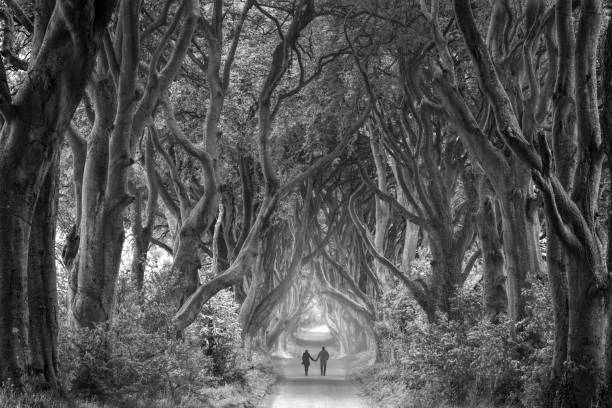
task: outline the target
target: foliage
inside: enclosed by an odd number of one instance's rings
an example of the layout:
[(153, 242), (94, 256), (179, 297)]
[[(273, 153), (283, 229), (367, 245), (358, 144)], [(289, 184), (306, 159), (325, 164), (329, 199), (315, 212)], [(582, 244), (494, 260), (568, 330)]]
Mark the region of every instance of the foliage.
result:
[(24, 392), (19, 392), (11, 387), (8, 386), (0, 387), (0, 408), (28, 408), (33, 407), (58, 408), (62, 408), (66, 406), (66, 401), (59, 396), (54, 392), (40, 392), (40, 390), (32, 389), (31, 384), (28, 384), (28, 389)]
[(183, 335), (182, 339), (176, 339), (176, 333), (169, 323), (174, 311), (173, 306), (166, 303), (167, 271), (153, 273), (146, 287), (148, 295), (141, 300), (125, 279), (119, 283), (116, 311), (108, 327), (99, 326), (92, 329), (80, 329), (69, 326), (64, 315), (64, 327), (60, 328), (59, 350), (61, 366), (65, 384), (71, 395), (80, 399), (104, 401), (114, 406), (136, 407), (141, 406), (214, 406), (223, 400), (242, 401), (256, 400), (266, 394), (276, 377), (267, 359), (257, 355), (249, 359), (241, 345), (237, 316), (238, 308), (230, 291), (222, 291), (207, 304), (200, 317)]
[(419, 407), (460, 406), (476, 406), (480, 403), (489, 406), (539, 407), (543, 402), (552, 355), (552, 310), (549, 302), (546, 283), (535, 279), (526, 295), (530, 300), (528, 317), (512, 328), (511, 323), (506, 320), (496, 325), (483, 322), (478, 300), (480, 289), (462, 291), (456, 301), (456, 306), (462, 313), (462, 319), (455, 321), (446, 320), (441, 316), (436, 324), (425, 324), (425, 318), (404, 288), (396, 286), (382, 301), (380, 306), (385, 317), (377, 326), (383, 345), (383, 361), (368, 369), (357, 377), (370, 397), (376, 401), (377, 406), (394, 407), (402, 406)]
[[(375, 297), (373, 279), (361, 273), (373, 262), (366, 250), (354, 244), (351, 221), (342, 219), (343, 202), (361, 181), (355, 164), (368, 175), (373, 169), (369, 139), (386, 127), (419, 121), (411, 99), (421, 108), (435, 108), (441, 128), (432, 133), (441, 147), (461, 133), (451, 115), (442, 113), (433, 81), (438, 75), (430, 64), (435, 57), (430, 23), (416, 2), (317, 0), (317, 19), (302, 31), (271, 101), (280, 104), (268, 140), (274, 168), (282, 184), (337, 146), (343, 130), (353, 119), (364, 79), (376, 109), (392, 116), (368, 120), (367, 130), (351, 141), (349, 149), (313, 177), (316, 198), (325, 204), (314, 224), (329, 235), (336, 228), (343, 240), (326, 244), (337, 256), (342, 246), (358, 247), (346, 256), (350, 276), (367, 299)], [(69, 324), (67, 275), (60, 272), (57, 291), (60, 302), (59, 358), (63, 385), (70, 395), (121, 406), (207, 406), (231, 399), (245, 402), (264, 393), (274, 378), (268, 362), (244, 349), (238, 322), (238, 306), (231, 291), (222, 291), (206, 304), (198, 319), (178, 338), (169, 321), (177, 310), (165, 290), (170, 286), (169, 265), (151, 268), (154, 250), (148, 252), (147, 284), (143, 293), (135, 293), (126, 277), (117, 282), (116, 304), (110, 322), (92, 329), (78, 329)], [(439, 316), (431, 325), (404, 285), (383, 289), (375, 328), (380, 338), (382, 362), (358, 377), (377, 405), (422, 407), (491, 405), (535, 407), (544, 405), (553, 347), (553, 320), (546, 278), (530, 277), (526, 318), (515, 325), (506, 319), (497, 324), (484, 323), (480, 283), (471, 280), (452, 299), (452, 317)], [(241, 180), (239, 162), (257, 150), (259, 95), (276, 46), (291, 17), (287, 1), (270, 1), (252, 8), (236, 48), (218, 129), (219, 157), (214, 159), (225, 212), (217, 242), (218, 259), (233, 260), (232, 247), (248, 229), (244, 205), (259, 210), (263, 192), (261, 162), (246, 166), (254, 180)], [(180, 184), (193, 204), (204, 195), (205, 165), (182, 148), (166, 123), (161, 105), (149, 113), (162, 141), (152, 157), (159, 179), (154, 183), (168, 195), (154, 214), (154, 239), (170, 252), (181, 236), (167, 202), (179, 201)], [(180, 72), (167, 91), (181, 131), (196, 147), (207, 148), (202, 138), (208, 107), (215, 102), (205, 95), (214, 91), (207, 69), (211, 47), (199, 26)], [(485, 91), (456, 25), (451, 2), (442, 3), (436, 24), (443, 28), (458, 81), (457, 90), (466, 100), (466, 110), (486, 112)], [(72, 179), (79, 176), (66, 142), (60, 154), (57, 231), (59, 244), (76, 223), (77, 194)], [(294, 203), (304, 198), (297, 191), (282, 199), (270, 219), (268, 233), (274, 240), (268, 251), (280, 264), (292, 238)], [(38, 392), (18, 393), (7, 387), (0, 389), (0, 406), (63, 406), (55, 396)], [(222, 61), (227, 61), (241, 2), (226, 2), (224, 7)], [(130, 181), (138, 191), (147, 189), (142, 135), (133, 135), (140, 141), (131, 158)], [(394, 210), (386, 235), (385, 256), (397, 257), (406, 220)], [(220, 269), (210, 267), (213, 231), (202, 231), (197, 238), (203, 266), (199, 281), (208, 281)], [(70, 124), (84, 138), (92, 129), (90, 92), (84, 98)], [(421, 248), (409, 274), (416, 282), (434, 279), (427, 248)], [(507, 72), (504, 88), (516, 81), (521, 107), (534, 96), (533, 85), (524, 83), (528, 76)], [(157, 31), (143, 38), (139, 76), (148, 71), (146, 66), (162, 37)], [(479, 31), (485, 33), (493, 2), (478, 0), (470, 2)], [(598, 223), (605, 226), (610, 202), (609, 166), (604, 168)], [(532, 49), (538, 49), (535, 76), (544, 80), (552, 71), (552, 54), (547, 58), (540, 38)], [(31, 51), (29, 34), (19, 27), (10, 45), (19, 57), (27, 58)], [(16, 93), (27, 74), (13, 68), (7, 72), (11, 94)], [(419, 170), (428, 157), (414, 158), (415, 166), (399, 164), (428, 182), (434, 177)], [(372, 200), (362, 200), (367, 226), (377, 223)], [(121, 269), (129, 268), (134, 240), (128, 237), (121, 259)], [(505, 46), (518, 45), (526, 33), (516, 24), (512, 40)], [(403, 147), (384, 146), (389, 154), (410, 152), (412, 142)], [(490, 132), (490, 145), (502, 147), (501, 132)], [(399, 198), (399, 179), (395, 174), (388, 190)], [(211, 3), (199, 3), (203, 20), (213, 11)], [(468, 200), (464, 181), (453, 181), (455, 188)], [(248, 186), (253, 189), (254, 203), (242, 202)], [(516, 15), (523, 15), (523, 2), (510, 3)], [(143, 3), (148, 19), (156, 3), (148, 0)], [(335, 279), (342, 294), (350, 278)], [(465, 166), (482, 167), (469, 153)], [(391, 180), (391, 162), (380, 176)], [(301, 317), (301, 324), (312, 323), (313, 314)], [(546, 101), (547, 117), (557, 102)], [(498, 151), (510, 160), (509, 145)], [(178, 17), (173, 5), (167, 22)], [(11, 34), (7, 17), (3, 36)], [(325, 213), (329, 213), (328, 225), (320, 225)], [(603, 230), (593, 235), (607, 241)], [(441, 159), (436, 171), (450, 163)], [(169, 168), (176, 167), (176, 183)], [(419, 69), (401, 66), (407, 61)], [(496, 124), (479, 117), (477, 122)]]

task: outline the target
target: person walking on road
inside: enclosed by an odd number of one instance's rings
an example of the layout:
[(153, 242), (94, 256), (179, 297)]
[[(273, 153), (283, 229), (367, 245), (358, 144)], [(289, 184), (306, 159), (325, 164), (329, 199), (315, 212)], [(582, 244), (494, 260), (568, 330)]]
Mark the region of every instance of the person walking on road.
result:
[(302, 365), (304, 365), (305, 372), (305, 376), (308, 376), (308, 371), (310, 363), (310, 360), (315, 361), (317, 361), (309, 354), (308, 350), (304, 350), (306, 351), (302, 354)]
[(320, 365), (321, 363), (321, 376), (326, 376), (326, 372), (327, 362), (329, 359), (329, 354), (325, 349), (325, 347), (322, 347), (322, 349), (317, 356), (316, 360), (315, 361), (319, 359), (321, 360)]

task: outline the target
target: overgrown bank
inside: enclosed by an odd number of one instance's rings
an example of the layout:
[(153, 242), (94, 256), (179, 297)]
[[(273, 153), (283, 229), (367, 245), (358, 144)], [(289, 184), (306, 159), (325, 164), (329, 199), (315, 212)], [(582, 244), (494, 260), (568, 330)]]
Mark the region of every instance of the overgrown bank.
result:
[(63, 398), (36, 387), (36, 382), (28, 381), (28, 392), (18, 393), (6, 386), (0, 393), (0, 408), (33, 407), (127, 407), (132, 408), (199, 407), (254, 407), (271, 391), (271, 387), (278, 379), (268, 357), (257, 352), (248, 353), (243, 347), (237, 320), (238, 307), (229, 291), (220, 292), (203, 310), (196, 322), (177, 340), (175, 332), (169, 323), (174, 308), (165, 302), (163, 275), (154, 278), (146, 298), (138, 302), (136, 293), (125, 284), (120, 292), (115, 315), (109, 329), (75, 329), (69, 325), (65, 308), (60, 313), (61, 330), (58, 343), (61, 379), (67, 395)]
[(549, 386), (549, 369), (552, 358), (553, 347), (552, 328), (553, 320), (544, 282), (537, 281), (530, 284), (528, 316), (512, 331), (510, 322), (506, 320), (493, 324), (482, 321), (483, 312), (479, 298), (480, 290), (461, 293), (455, 301), (455, 306), (461, 313), (462, 319), (455, 321), (441, 320), (434, 324), (426, 323), (422, 314), (404, 290), (396, 289), (380, 304), (385, 318), (376, 327), (382, 338), (382, 349), (381, 362), (355, 373), (353, 378), (372, 406), (393, 408), (404, 407), (416, 408), (501, 407), (517, 407), (532, 408), (549, 406), (552, 402), (546, 392)]

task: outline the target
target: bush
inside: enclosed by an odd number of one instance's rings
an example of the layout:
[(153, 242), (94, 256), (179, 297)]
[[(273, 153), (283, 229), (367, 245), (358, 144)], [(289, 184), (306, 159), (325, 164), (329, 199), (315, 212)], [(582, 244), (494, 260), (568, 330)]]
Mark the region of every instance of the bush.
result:
[(178, 388), (190, 381), (202, 381), (202, 357), (198, 347), (194, 348), (190, 343), (173, 340), (170, 327), (155, 331), (147, 330), (150, 322), (146, 319), (161, 307), (154, 302), (148, 302), (143, 305), (119, 305), (112, 322), (107, 329), (101, 326), (93, 329), (78, 329), (66, 327), (61, 331), (60, 348), (62, 371), (66, 374), (71, 392), (81, 398), (95, 397), (121, 404), (131, 404), (135, 401), (159, 398), (167, 394), (173, 395)]
[(378, 305), (385, 318), (375, 326), (381, 337), (383, 362), (361, 374), (357, 379), (379, 406), (398, 407), (471, 406), (501, 406), (534, 407), (542, 406), (552, 354), (552, 312), (548, 299), (546, 283), (535, 280), (526, 296), (529, 300), (527, 318), (514, 327), (507, 320), (495, 325), (483, 322), (479, 291), (460, 293), (454, 303), (461, 316), (460, 320), (448, 321), (441, 317), (436, 324), (427, 324), (422, 313), (404, 288), (398, 286)]
[(78, 398), (105, 401), (115, 406), (135, 407), (176, 406), (214, 406), (215, 400), (222, 400), (230, 395), (235, 400), (249, 400), (251, 394), (265, 393), (276, 377), (267, 373), (270, 363), (260, 360), (255, 364), (247, 360), (241, 346), (238, 321), (238, 307), (230, 291), (222, 291), (209, 302), (195, 322), (185, 330), (180, 341), (170, 323), (175, 307), (167, 302), (163, 274), (158, 274), (147, 289), (147, 297), (142, 299), (123, 281), (118, 285), (117, 304), (112, 321), (108, 326), (91, 329), (75, 329), (66, 323), (67, 319), (62, 319), (64, 324), (60, 331), (59, 350), (63, 380), (71, 394)]
[(65, 408), (67, 405), (67, 401), (54, 393), (43, 392), (26, 388), (25, 392), (16, 392), (10, 385), (6, 385), (0, 388), (0, 408)]

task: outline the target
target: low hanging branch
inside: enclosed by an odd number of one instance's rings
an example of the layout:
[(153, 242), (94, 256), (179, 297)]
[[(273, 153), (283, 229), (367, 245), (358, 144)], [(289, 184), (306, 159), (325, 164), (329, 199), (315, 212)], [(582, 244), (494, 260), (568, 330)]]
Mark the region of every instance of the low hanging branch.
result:
[(359, 235), (371, 254), (378, 260), (397, 278), (409, 289), (417, 302), (429, 316), (433, 316), (434, 310), (434, 302), (425, 283), (421, 279), (413, 280), (408, 277), (400, 270), (388, 259), (378, 251), (368, 237), (368, 232), (367, 228), (359, 218), (356, 211), (355, 205), (355, 198), (362, 188), (355, 191), (351, 196), (349, 202), (349, 210), (351, 218)]
[(345, 309), (349, 312), (348, 315), (354, 320), (354, 324), (365, 329), (370, 338), (372, 339), (376, 349), (376, 354), (378, 354), (378, 336), (373, 326), (375, 318), (375, 314), (362, 305), (355, 301), (345, 294), (332, 286), (325, 276), (325, 272), (322, 270), (321, 265), (317, 263), (315, 267), (315, 271), (322, 286), (319, 292), (341, 307), (335, 309), (336, 314), (335, 318), (327, 309), (325, 314), (329, 328), (332, 333), (342, 344), (343, 341), (347, 347), (350, 342), (347, 337), (348, 333), (347, 327), (341, 329), (341, 323), (346, 322), (346, 318), (337, 315), (339, 311)]
[(287, 330), (291, 324), (297, 324), (298, 318), (312, 299), (313, 294), (309, 283), (305, 289), (299, 290), (295, 284), (292, 288), (292, 293), (298, 291), (297, 300), (293, 301), (294, 296), (288, 300), (289, 304), (289, 310), (280, 310), (277, 323), (266, 331), (266, 344), (268, 348), (271, 348), (282, 332)]
[(316, 174), (323, 168), (332, 163), (334, 159), (340, 155), (348, 145), (353, 136), (364, 123), (370, 112), (370, 104), (345, 132), (341, 141), (334, 150), (327, 155), (319, 159), (300, 174), (283, 186), (273, 195), (264, 198), (256, 219), (248, 234), (242, 247), (228, 269), (220, 275), (205, 284), (200, 286), (184, 303), (172, 320), (177, 330), (182, 330), (194, 321), (203, 305), (218, 292), (223, 289), (241, 282), (244, 275), (247, 271), (252, 260), (257, 255), (257, 242), (263, 226), (275, 210), (278, 201), (284, 197), (305, 181)]
[(312, 203), (313, 199), (312, 194), (312, 182), (309, 182), (306, 194), (304, 198), (304, 207), (302, 211), (302, 222), (297, 232), (296, 230), (290, 264), (287, 269), (287, 273), (283, 280), (267, 295), (263, 298), (255, 308), (247, 322), (243, 335), (252, 334), (253, 330), (263, 326), (263, 321), (269, 317), (274, 309), (284, 298), (293, 284), (301, 268), (303, 251), (310, 220), (312, 219), (313, 215)]
[[(169, 170), (170, 179), (176, 196), (178, 200), (178, 206), (167, 192), (165, 188), (160, 188), (161, 197), (168, 209), (172, 211), (177, 220), (181, 221), (187, 217), (187, 213), (192, 205), (186, 189), (180, 177), (174, 160), (162, 146), (155, 128), (152, 124), (149, 126), (155, 148), (164, 160)], [(162, 186), (163, 184), (161, 178), (156, 171), (156, 180), (158, 185)]]
[(474, 266), (476, 262), (482, 255), (482, 249), (478, 248), (471, 256), (465, 266), (463, 271), (462, 272), (461, 277), (461, 281), (464, 282), (466, 281)]
[(325, 276), (325, 272), (322, 270), (321, 265), (317, 263), (315, 267), (316, 274), (322, 286), (320, 290), (321, 293), (330, 297), (339, 303), (347, 307), (354, 312), (364, 317), (369, 321), (373, 321), (375, 317), (374, 311), (352, 299), (343, 292), (340, 291), (331, 284)]
[(367, 297), (367, 295), (363, 293), (354, 280), (340, 263), (336, 262), (328, 253), (327, 251), (323, 250), (321, 252), (324, 257), (334, 268), (338, 272), (342, 278), (348, 285), (350, 289), (366, 307), (370, 313), (374, 314), (374, 308), (371, 301)]
[[(466, 43), (479, 74), (482, 86), (493, 109), (499, 134), (520, 160), (531, 169), (535, 180), (543, 192), (552, 223), (568, 247), (577, 250), (586, 257), (594, 279), (601, 288), (608, 287), (607, 278), (601, 274), (604, 270), (595, 232), (591, 228), (587, 220), (561, 183), (556, 175), (549, 171), (549, 161), (545, 139), (540, 138), (540, 155), (536, 148), (523, 137), (508, 95), (502, 85), (490, 55), (476, 27), (468, 0), (455, 0), (455, 12)], [(441, 87), (445, 92), (445, 96), (454, 99), (452, 105), (461, 106), (465, 114), (464, 102), (456, 94), (455, 90)], [(597, 132), (590, 130), (578, 133), (588, 134), (594, 140), (586, 140), (585, 144), (594, 143), (591, 147), (593, 154), (597, 157)], [(578, 108), (577, 113), (585, 118), (584, 122), (593, 122), (589, 115)], [(596, 157), (591, 166), (595, 168), (601, 164)], [(599, 172), (593, 171), (590, 178), (598, 178)], [(469, 115), (461, 114), (456, 116), (459, 121)], [(589, 98), (585, 98), (585, 106), (592, 102)], [(587, 179), (587, 184), (595, 184), (592, 179)], [(586, 45), (594, 41), (585, 40)], [(591, 123), (584, 126), (596, 126)], [(585, 32), (592, 35), (591, 30)], [(584, 107), (578, 103), (579, 108)]]
[(360, 166), (360, 170), (364, 184), (375, 193), (377, 197), (390, 204), (390, 206), (398, 211), (409, 221), (420, 226), (429, 231), (431, 230), (430, 222), (424, 217), (414, 214), (401, 204), (391, 194), (381, 191), (367, 176), (364, 169)]
[(367, 116), (367, 111), (357, 122), (357, 126), (351, 126), (347, 131), (338, 146), (329, 154), (320, 159), (288, 183), (281, 187), (277, 175), (274, 170), (268, 140), (271, 133), (274, 116), (271, 110), (271, 101), (275, 91), (288, 68), (291, 56), (291, 51), (295, 46), (301, 32), (315, 17), (313, 0), (301, 0), (296, 4), (293, 19), (285, 34), (274, 50), (269, 70), (259, 95), (259, 134), (258, 138), (260, 161), (265, 183), (265, 195), (256, 219), (235, 259), (226, 271), (200, 287), (183, 303), (173, 320), (175, 326), (178, 330), (182, 330), (196, 318), (202, 305), (220, 290), (240, 282), (250, 267), (258, 252), (258, 244), (261, 239), (261, 232), (266, 227), (280, 200), (295, 188), (300, 185), (343, 152), (351, 137), (359, 128)]

